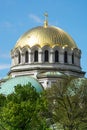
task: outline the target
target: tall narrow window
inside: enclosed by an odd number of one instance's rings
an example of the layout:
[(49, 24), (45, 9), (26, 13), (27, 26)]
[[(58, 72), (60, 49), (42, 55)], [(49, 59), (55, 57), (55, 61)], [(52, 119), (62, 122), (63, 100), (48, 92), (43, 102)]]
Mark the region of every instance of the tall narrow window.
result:
[(45, 50), (44, 59), (45, 62), (48, 62), (49, 60), (49, 55), (48, 50)]
[(20, 65), (21, 61), (21, 55), (19, 51), (18, 53), (18, 62)]
[(64, 63), (67, 63), (68, 62), (67, 55), (67, 51), (65, 51), (64, 54)]
[(56, 49), (55, 54), (55, 62), (59, 62), (59, 53)]
[(34, 62), (38, 62), (38, 52), (37, 49), (34, 53)]
[(25, 54), (25, 63), (28, 63), (29, 58), (28, 55), (28, 51), (26, 51)]
[(74, 53), (72, 53), (72, 64), (74, 64)]

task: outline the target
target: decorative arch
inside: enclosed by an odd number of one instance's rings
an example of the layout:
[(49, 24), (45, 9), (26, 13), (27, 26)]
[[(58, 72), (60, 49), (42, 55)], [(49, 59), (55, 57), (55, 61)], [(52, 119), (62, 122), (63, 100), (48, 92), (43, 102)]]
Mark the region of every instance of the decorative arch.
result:
[(35, 52), (33, 51), (37, 50), (39, 51), (41, 49), (39, 45), (36, 45), (31, 47), (31, 52)]
[(30, 50), (29, 46), (25, 46), (22, 48), (22, 52), (24, 59), (23, 57), (23, 62), (26, 63), (30, 62), (29, 61), (29, 54)]
[(42, 47), (42, 49), (43, 51), (48, 50), (50, 50), (52, 48), (48, 45), (46, 45)]

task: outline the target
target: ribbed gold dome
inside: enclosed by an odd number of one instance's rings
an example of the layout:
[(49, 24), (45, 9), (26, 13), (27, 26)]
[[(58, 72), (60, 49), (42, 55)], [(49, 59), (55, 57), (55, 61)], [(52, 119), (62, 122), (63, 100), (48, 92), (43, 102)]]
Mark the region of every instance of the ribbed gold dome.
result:
[(45, 26), (47, 27), (43, 26), (39, 26), (39, 27), (34, 28), (25, 33), (21, 38), (20, 36), (20, 38), (17, 42), (15, 46), (16, 49), (17, 47), (24, 48), (22, 47), (27, 46), (31, 47), (37, 45), (41, 47), (41, 48), (46, 45), (50, 45), (48, 46), (53, 47), (57, 45), (60, 46), (64, 47), (65, 46), (69, 47), (70, 48), (77, 48), (76, 44), (72, 38), (65, 32), (61, 29), (53, 26)]

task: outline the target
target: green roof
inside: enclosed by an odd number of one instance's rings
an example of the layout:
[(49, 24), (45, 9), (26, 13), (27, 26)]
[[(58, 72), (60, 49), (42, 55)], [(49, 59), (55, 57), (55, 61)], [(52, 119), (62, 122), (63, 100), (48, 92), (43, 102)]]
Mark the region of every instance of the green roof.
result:
[(35, 87), (37, 92), (39, 92), (43, 91), (43, 88), (39, 82), (34, 78), (27, 76), (19, 76), (21, 77), (17, 77), (11, 78), (4, 83), (2, 83), (2, 85), (0, 87), (0, 93), (7, 95), (12, 93), (13, 91), (14, 93), (14, 87), (19, 84), (23, 85), (21, 86), (28, 84), (26, 83), (31, 83), (33, 87)]
[(56, 71), (46, 71), (48, 72), (43, 72), (39, 73), (37, 77), (67, 77), (67, 75), (62, 72)]

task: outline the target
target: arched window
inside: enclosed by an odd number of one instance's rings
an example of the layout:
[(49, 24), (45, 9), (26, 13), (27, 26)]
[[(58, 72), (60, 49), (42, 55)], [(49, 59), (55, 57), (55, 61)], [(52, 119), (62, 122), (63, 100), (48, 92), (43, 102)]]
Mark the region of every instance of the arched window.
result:
[(56, 49), (55, 54), (55, 62), (59, 62), (59, 53)]
[(67, 55), (67, 51), (65, 51), (64, 54), (64, 63), (67, 63), (68, 62)]
[(49, 61), (49, 55), (48, 50), (45, 50), (44, 57), (44, 61), (47, 62)]
[(21, 55), (19, 51), (18, 53), (18, 62), (20, 65), (21, 61)]
[(38, 62), (38, 52), (37, 49), (34, 53), (34, 62)]
[(74, 53), (72, 53), (72, 64), (74, 64)]
[(29, 54), (27, 50), (25, 53), (25, 63), (28, 63), (29, 58), (28, 54)]

